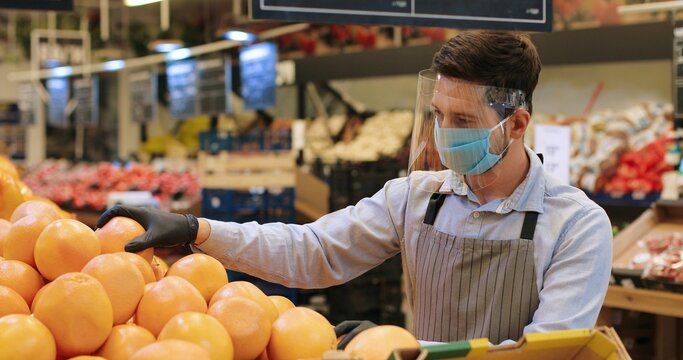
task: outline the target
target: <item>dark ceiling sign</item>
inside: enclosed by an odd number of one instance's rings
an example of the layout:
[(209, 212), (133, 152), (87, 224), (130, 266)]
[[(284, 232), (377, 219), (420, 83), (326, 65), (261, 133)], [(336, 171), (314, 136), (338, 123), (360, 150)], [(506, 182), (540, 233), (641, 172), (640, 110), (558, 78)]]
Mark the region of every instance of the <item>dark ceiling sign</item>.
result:
[(462, 28), (477, 28), (531, 31), (552, 31), (552, 0), (391, 0), (250, 0), (250, 10), (252, 18), (286, 21), (300, 21), (316, 23), (340, 23), (373, 24)]
[(0, 8), (26, 9), (27, 10), (45, 10), (68, 11), (73, 11), (73, 0), (0, 0)]

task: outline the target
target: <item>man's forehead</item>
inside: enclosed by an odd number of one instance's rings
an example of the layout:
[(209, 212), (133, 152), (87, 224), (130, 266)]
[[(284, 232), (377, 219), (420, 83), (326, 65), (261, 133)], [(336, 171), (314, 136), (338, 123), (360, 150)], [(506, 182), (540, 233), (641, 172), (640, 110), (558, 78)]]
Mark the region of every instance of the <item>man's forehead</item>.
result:
[(435, 85), (435, 95), (459, 99), (467, 101), (480, 102), (483, 100), (484, 92), (482, 86), (468, 82), (463, 80), (439, 76)]

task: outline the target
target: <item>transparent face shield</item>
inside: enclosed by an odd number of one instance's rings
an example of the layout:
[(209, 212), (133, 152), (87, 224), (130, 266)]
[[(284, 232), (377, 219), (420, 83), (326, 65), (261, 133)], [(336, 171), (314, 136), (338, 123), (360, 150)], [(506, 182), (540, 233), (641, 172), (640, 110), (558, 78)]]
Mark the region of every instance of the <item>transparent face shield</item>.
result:
[(409, 165), (409, 172), (418, 171), (437, 171), (449, 169), (457, 176), (464, 176), (469, 187), (475, 191), (494, 184), (502, 171), (500, 165), (505, 159), (505, 154), (512, 141), (509, 135), (511, 125), (507, 122), (514, 113), (521, 109), (527, 110), (524, 91), (480, 85), (458, 79), (442, 76), (430, 70), (424, 70), (419, 74), (414, 126), (412, 135)]

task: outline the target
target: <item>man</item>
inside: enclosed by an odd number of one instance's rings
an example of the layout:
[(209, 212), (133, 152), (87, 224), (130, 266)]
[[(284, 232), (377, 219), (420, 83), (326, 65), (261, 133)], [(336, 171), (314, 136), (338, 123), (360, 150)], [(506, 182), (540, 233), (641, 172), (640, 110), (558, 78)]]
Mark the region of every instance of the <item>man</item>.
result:
[(127, 245), (126, 251), (138, 251), (148, 247), (193, 243), (195, 249), (217, 258), (227, 267), (289, 286), (303, 288), (326, 287), (349, 281), (401, 251), (408, 298), (415, 322), (413, 331), (419, 340), (452, 341), (485, 337), (494, 343), (517, 339), (525, 333), (593, 327), (609, 283), (611, 260), (611, 227), (605, 212), (576, 188), (561, 184), (543, 171), (541, 160), (522, 143), (531, 118), (533, 93), (542, 66), (535, 48), (527, 36), (503, 32), (479, 31), (463, 33), (446, 42), (435, 56), (432, 70), (420, 73), (411, 155), (411, 172), (407, 177), (391, 180), (372, 197), (306, 225), (227, 223), (139, 208), (114, 207), (104, 214), (97, 225), (101, 227), (113, 216), (129, 216), (142, 224), (148, 232)]

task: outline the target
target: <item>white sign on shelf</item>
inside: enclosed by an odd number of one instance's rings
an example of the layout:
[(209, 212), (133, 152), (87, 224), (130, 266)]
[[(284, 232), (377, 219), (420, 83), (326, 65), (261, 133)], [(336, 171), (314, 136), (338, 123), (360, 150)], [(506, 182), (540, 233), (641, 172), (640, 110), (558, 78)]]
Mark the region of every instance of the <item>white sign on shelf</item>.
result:
[(544, 125), (535, 125), (534, 130), (534, 137), (535, 151), (544, 155), (544, 166), (545, 170), (565, 184), (569, 184), (570, 180), (569, 170), (570, 152), (570, 128), (566, 126)]

